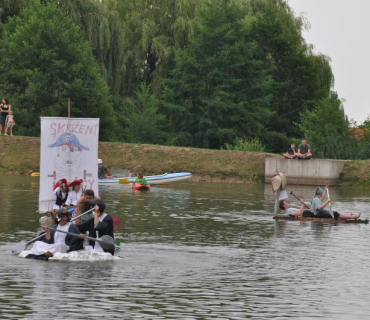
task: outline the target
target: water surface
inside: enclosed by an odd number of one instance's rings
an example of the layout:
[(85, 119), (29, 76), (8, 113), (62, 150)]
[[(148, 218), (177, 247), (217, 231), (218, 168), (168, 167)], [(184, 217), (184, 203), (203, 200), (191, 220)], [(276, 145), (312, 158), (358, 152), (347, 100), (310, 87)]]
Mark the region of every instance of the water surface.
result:
[[(370, 313), (367, 297), (370, 287), (368, 241), (370, 233), (369, 225), (351, 225), (288, 221), (275, 222), (272, 218), (274, 200), (270, 185), (215, 184), (209, 183), (180, 183), (162, 187), (153, 187), (150, 193), (133, 193), (126, 185), (104, 186), (100, 189), (101, 198), (107, 203), (107, 211), (121, 219), (122, 225), (116, 236), (129, 235), (124, 241), (124, 247), (116, 253), (123, 259), (113, 262), (47, 262), (22, 259), (12, 254), (11, 250), (17, 242), (35, 237), (39, 218), (37, 212), (38, 182), (35, 178), (19, 176), (0, 176), (0, 319), (95, 319), (103, 317), (109, 319), (366, 319)], [(363, 218), (370, 218), (367, 210), (370, 201), (367, 190), (331, 188), (332, 207), (341, 212), (363, 212)], [(294, 191), (307, 199), (311, 198), (313, 188), (292, 186)]]

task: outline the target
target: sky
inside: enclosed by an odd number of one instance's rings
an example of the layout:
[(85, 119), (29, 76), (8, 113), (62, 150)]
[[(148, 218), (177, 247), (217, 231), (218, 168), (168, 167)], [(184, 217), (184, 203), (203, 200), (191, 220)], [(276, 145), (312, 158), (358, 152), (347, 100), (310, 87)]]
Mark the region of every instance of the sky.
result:
[(343, 103), (345, 112), (349, 119), (353, 119), (359, 124), (363, 122), (370, 114), (370, 63), (370, 21), (369, 17), (370, 7), (370, 0), (287, 0), (295, 14), (299, 16), (303, 14), (310, 24), (310, 29), (302, 33), (307, 42), (314, 45), (316, 53), (322, 53), (330, 57), (332, 69), (335, 79), (334, 90), (337, 91), (340, 99), (346, 99)]

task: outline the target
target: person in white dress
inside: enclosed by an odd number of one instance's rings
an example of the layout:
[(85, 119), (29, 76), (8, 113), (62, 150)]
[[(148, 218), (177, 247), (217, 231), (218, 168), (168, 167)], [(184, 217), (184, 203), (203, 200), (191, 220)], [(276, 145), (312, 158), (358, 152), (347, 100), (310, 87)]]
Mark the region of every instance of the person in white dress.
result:
[[(64, 233), (53, 230), (51, 230), (46, 226), (41, 227), (45, 231), (45, 235), (40, 241), (36, 241), (31, 251), (31, 255), (44, 255), (48, 257), (52, 256), (58, 252), (65, 253), (78, 250), (83, 249), (83, 240), (76, 236), (67, 235)], [(79, 230), (76, 225), (70, 222), (71, 214), (67, 209), (63, 208), (58, 211), (58, 215), (60, 219), (59, 223), (52, 228), (54, 229), (69, 232), (74, 234), (79, 235)]]

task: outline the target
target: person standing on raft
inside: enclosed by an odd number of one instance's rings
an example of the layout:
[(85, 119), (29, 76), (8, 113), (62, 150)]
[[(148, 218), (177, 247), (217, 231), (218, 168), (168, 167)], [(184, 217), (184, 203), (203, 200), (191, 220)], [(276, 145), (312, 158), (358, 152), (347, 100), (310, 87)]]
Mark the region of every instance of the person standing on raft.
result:
[(53, 207), (53, 209), (55, 212), (65, 206), (65, 203), (67, 199), (68, 195), (68, 184), (67, 180), (63, 178), (64, 179), (61, 179), (55, 184), (53, 192), (56, 196), (56, 201)]
[(83, 179), (77, 179), (79, 180), (75, 180), (68, 185), (68, 188), (72, 188), (72, 190), (68, 191), (68, 195), (67, 199), (65, 203), (66, 206), (76, 206), (78, 201), (82, 196), (82, 191), (81, 184), (83, 183)]

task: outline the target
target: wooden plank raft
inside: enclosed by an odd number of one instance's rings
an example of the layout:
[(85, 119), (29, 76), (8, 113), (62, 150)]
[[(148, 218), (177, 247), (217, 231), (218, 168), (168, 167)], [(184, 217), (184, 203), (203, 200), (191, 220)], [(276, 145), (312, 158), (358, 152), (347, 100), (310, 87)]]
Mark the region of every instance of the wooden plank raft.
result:
[(279, 216), (274, 216), (273, 219), (277, 220), (296, 221), (312, 221), (319, 222), (338, 223), (353, 223), (358, 224), (356, 223), (368, 224), (370, 220), (366, 219), (365, 220), (359, 219), (340, 219), (336, 220), (332, 218), (325, 218), (305, 217), (299, 217)]

